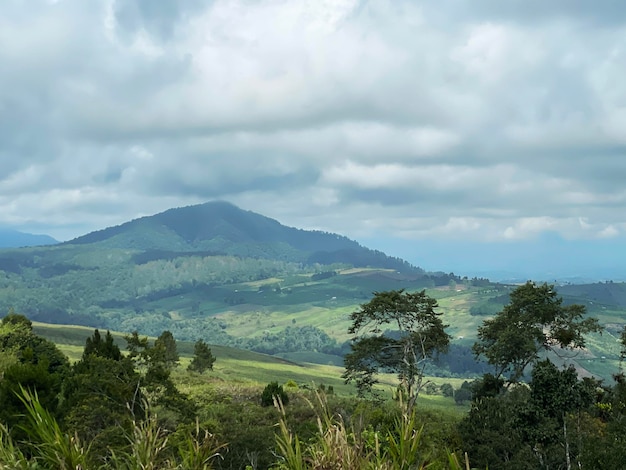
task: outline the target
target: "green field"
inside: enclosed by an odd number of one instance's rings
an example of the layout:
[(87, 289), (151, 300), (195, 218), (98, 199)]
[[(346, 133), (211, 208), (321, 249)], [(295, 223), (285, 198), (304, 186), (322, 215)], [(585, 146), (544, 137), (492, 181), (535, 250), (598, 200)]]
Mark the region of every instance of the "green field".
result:
[[(217, 359), (214, 365), (214, 370), (201, 375), (191, 375), (185, 370), (193, 354), (193, 343), (178, 341), (177, 346), (180, 356), (180, 366), (173, 371), (173, 379), (181, 391), (192, 396), (204, 393), (237, 394), (237, 390), (246, 395), (258, 393), (267, 383), (275, 381), (281, 384), (293, 381), (302, 389), (316, 389), (319, 385), (332, 386), (336, 394), (346, 396), (354, 396), (356, 388), (352, 385), (346, 385), (341, 377), (343, 367), (285, 360), (277, 357), (223, 346), (210, 346)], [(86, 339), (94, 333), (92, 328), (77, 326), (52, 325), (34, 322), (33, 329), (35, 333), (56, 343), (60, 350), (74, 362), (80, 359)], [(444, 410), (454, 414), (465, 413), (466, 406), (457, 406), (451, 398), (423, 393), (420, 399), (421, 406), (435, 410)], [(395, 376), (382, 374), (378, 388), (390, 397), (396, 384)], [(455, 388), (459, 388), (464, 379), (429, 377), (428, 380), (439, 386), (449, 382)], [(125, 348), (124, 333), (111, 332), (121, 349)]]
[[(220, 286), (219, 295), (229, 298), (238, 295), (250, 302), (230, 306), (210, 300), (202, 301), (203, 290), (197, 290), (181, 296), (172, 296), (159, 300), (159, 309), (166, 309), (166, 314), (141, 312), (121, 323), (126, 331), (139, 330), (155, 336), (165, 329), (170, 329), (178, 339), (185, 338), (187, 332), (192, 331), (195, 336), (213, 344), (234, 341), (228, 338), (262, 338), (268, 335), (276, 335), (291, 327), (313, 327), (327, 334), (336, 342), (337, 347), (348, 340), (349, 314), (370, 298), (373, 291), (403, 287), (392, 271), (353, 268), (339, 271), (337, 275), (320, 281), (311, 281), (311, 275), (294, 275)], [(565, 303), (584, 303), (590, 315), (597, 318), (605, 327), (603, 334), (589, 336), (587, 349), (573, 356), (572, 360), (582, 370), (608, 381), (618, 369), (620, 352), (619, 335), (626, 322), (626, 308), (622, 303), (623, 283), (593, 286), (564, 286)], [(491, 312), (501, 310), (511, 287), (495, 285), (476, 287), (464, 283), (452, 287), (427, 288), (427, 294), (437, 299), (453, 343), (469, 348), (475, 340), (478, 328)], [(322, 365), (342, 365), (342, 359), (334, 353), (310, 350), (273, 351), (277, 358), (289, 359), (296, 363), (314, 363)], [(36, 329), (57, 343), (76, 346), (84, 344), (84, 339), (92, 329), (87, 327), (71, 329), (50, 325), (37, 324)], [(70, 357), (76, 358), (77, 351), (65, 346)], [(192, 343), (180, 342), (182, 352)], [(154, 325), (145, 331), (144, 324)], [(281, 285), (281, 289), (266, 287), (277, 285)], [(294, 372), (294, 380), (302, 374)], [(106, 314), (112, 317), (116, 315), (113, 311)], [(587, 295), (593, 296), (594, 300), (588, 300)]]

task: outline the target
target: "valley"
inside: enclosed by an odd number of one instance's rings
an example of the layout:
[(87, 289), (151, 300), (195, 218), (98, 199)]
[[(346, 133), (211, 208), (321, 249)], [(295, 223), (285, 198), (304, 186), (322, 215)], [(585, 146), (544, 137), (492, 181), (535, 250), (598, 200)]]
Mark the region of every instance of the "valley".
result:
[[(366, 248), (340, 235), (304, 231), (282, 226), (278, 222), (225, 203), (212, 203), (172, 210), (80, 237), (76, 240), (52, 246), (0, 250), (0, 311), (16, 310), (39, 322), (96, 327), (125, 332), (137, 330), (153, 337), (168, 329), (180, 341), (204, 340), (211, 344), (256, 351), (299, 362), (342, 366), (342, 356), (349, 348), (349, 315), (377, 291), (404, 289), (411, 291), (424, 290), (438, 301), (456, 352), (469, 356), (479, 325), (506, 305), (511, 286), (492, 283), (485, 279), (465, 279), (450, 273), (428, 273), (403, 261)], [(572, 359), (580, 369), (608, 381), (619, 367), (619, 334), (626, 321), (626, 285), (622, 283), (557, 286), (566, 303), (580, 303), (606, 327), (605, 334), (590, 336), (588, 349)], [(442, 365), (433, 364), (432, 374), (471, 377), (483, 370), (476, 367), (457, 368), (448, 361)]]
[[(502, 425), (501, 413), (507, 413), (507, 430), (521, 419), (507, 401), (516, 400), (523, 414), (537, 409), (533, 391), (552, 397), (541, 380), (559, 380), (558, 394), (580, 390), (580, 409), (594, 410), (585, 390), (603, 390), (607, 397), (596, 398), (602, 407), (607, 399), (622, 403), (612, 377), (620, 371), (626, 313), (626, 284), (610, 282), (560, 286), (508, 285), (441, 272), (429, 272), (335, 234), (301, 231), (222, 202), (171, 210), (100, 231), (58, 245), (0, 250), (0, 309), (8, 313), (0, 327), (0, 368), (6, 379), (0, 381), (0, 401), (20, 410), (19, 400), (33, 400), (14, 387), (24, 384), (41, 392), (41, 397), (61, 406), (55, 415), (63, 427), (97, 443), (94, 450), (81, 448), (75, 458), (95, 467), (94, 458), (114, 458), (114, 450), (128, 449), (113, 436), (118, 425), (100, 421), (101, 414), (124, 423), (130, 447), (139, 446), (147, 436), (160, 436), (169, 458), (160, 469), (180, 460), (175, 454), (190, 444), (191, 455), (201, 455), (201, 447), (189, 426), (194, 419), (219, 442), (228, 444), (229, 451), (214, 468), (265, 468), (281, 460), (275, 449), (294, 432), (306, 439), (311, 456), (333, 430), (344, 429), (345, 453), (354, 446), (352, 439), (385, 436), (385, 446), (363, 447), (359, 458), (393, 459), (392, 440), (399, 436), (444, 468), (460, 469), (454, 451), (466, 446), (480, 462), (497, 462), (499, 457), (481, 455), (481, 445), (472, 441), (483, 419), (494, 429)], [(381, 292), (425, 292), (426, 298), (435, 300), (449, 339), (448, 351), (426, 359), (420, 375), (424, 381), (414, 408), (403, 401), (397, 369), (381, 367), (368, 399), (356, 395), (359, 388), (343, 379), (349, 367), (344, 358), (355, 352), (349, 331), (353, 323), (352, 314)], [(583, 322), (596, 317), (604, 331), (587, 333), (585, 347), (572, 350), (553, 347), (549, 353), (529, 356), (533, 367), (519, 378), (528, 383), (507, 392), (501, 379), (487, 375), (496, 369), (476, 360), (472, 349), (482, 328), (501, 315), (515, 298), (519, 304), (521, 288), (563, 298), (553, 305)], [(198, 373), (187, 369), (196, 357), (197, 342), (207, 344), (215, 360), (211, 370)], [(263, 396), (271, 386), (292, 403), (281, 411), (263, 405)], [(168, 363), (159, 342), (166, 332), (175, 343), (176, 364)], [(149, 409), (141, 425), (135, 424), (134, 396), (141, 393)], [(1, 434), (0, 461), (11, 461), (12, 433)], [(501, 336), (513, 342), (526, 333), (514, 328), (525, 321), (522, 313)], [(343, 416), (366, 425), (349, 438)], [(495, 393), (496, 419), (479, 394)], [(428, 430), (423, 438), (414, 433), (416, 418)], [(19, 415), (6, 410), (5, 422), (16, 426)], [(529, 445), (527, 437), (515, 437), (510, 445)], [(559, 416), (544, 418), (548, 426), (561, 422)], [(574, 305), (582, 305), (587, 312), (577, 318)], [(391, 337), (399, 333), (390, 325), (382, 333)], [(108, 409), (110, 396), (117, 396), (113, 411)], [(530, 304), (539, 306), (547, 298), (537, 297)], [(159, 423), (159, 430), (144, 428), (152, 422)], [(107, 331), (105, 341), (93, 330)], [(563, 344), (571, 344), (567, 328)], [(159, 461), (157, 456), (147, 456), (147, 462)], [(504, 343), (507, 354), (517, 352)], [(555, 449), (544, 455), (561, 455)]]

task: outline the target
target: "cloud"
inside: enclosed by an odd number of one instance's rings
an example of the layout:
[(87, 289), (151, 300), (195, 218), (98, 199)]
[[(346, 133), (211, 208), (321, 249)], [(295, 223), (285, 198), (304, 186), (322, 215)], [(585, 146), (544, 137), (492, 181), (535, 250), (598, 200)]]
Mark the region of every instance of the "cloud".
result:
[(353, 237), (400, 236), (409, 239), (435, 238), (490, 240), (529, 239), (551, 231), (567, 238), (599, 239), (624, 234), (626, 199), (626, 143), (623, 131), (626, 120), (626, 13), (618, 2), (484, 0), (427, 2), (361, 0), (287, 2), (262, 0), (165, 2), (141, 0), (56, 1), (34, 0), (28, 4), (11, 0), (0, 5), (0, 180), (0, 224), (37, 226), (62, 239), (167, 208), (223, 198), (295, 226), (340, 232)]

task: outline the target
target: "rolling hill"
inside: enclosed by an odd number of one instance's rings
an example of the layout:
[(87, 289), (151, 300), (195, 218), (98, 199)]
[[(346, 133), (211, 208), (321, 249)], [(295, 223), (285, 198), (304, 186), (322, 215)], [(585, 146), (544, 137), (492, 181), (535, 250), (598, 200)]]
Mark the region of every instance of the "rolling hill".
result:
[[(462, 279), (450, 274), (428, 273), (403, 261), (369, 249), (341, 235), (287, 227), (276, 221), (221, 201), (170, 210), (85, 235), (58, 245), (0, 250), (0, 313), (12, 309), (40, 322), (96, 327), (155, 336), (169, 329), (177, 339), (187, 341), (202, 339), (212, 344), (247, 349), (292, 360), (340, 365), (348, 338), (349, 314), (372, 297), (372, 292), (394, 289), (428, 289), (428, 294), (438, 299), (453, 339), (454, 360), (446, 359), (445, 370), (450, 374), (478, 373), (469, 349), (482, 322), (508, 302), (509, 286), (494, 284), (484, 279)], [(589, 350), (577, 360), (589, 371), (608, 378), (618, 368), (619, 348), (616, 339), (626, 321), (626, 297), (624, 283), (559, 287), (566, 302), (582, 303), (607, 326), (607, 334), (591, 338)]]
[(65, 243), (65, 245), (87, 245), (111, 248), (140, 250), (143, 255), (136, 258), (145, 262), (152, 259), (172, 258), (187, 255), (222, 255), (270, 259), (310, 264), (317, 263), (323, 264), (344, 263), (357, 267), (368, 266), (391, 269), (410, 273), (423, 271), (400, 259), (390, 257), (379, 251), (371, 250), (341, 235), (317, 231), (308, 231), (282, 225), (278, 221), (250, 211), (245, 211), (227, 202), (218, 201), (204, 204), (173, 209), (155, 215), (134, 220), (121, 225), (90, 233)]
[(417, 286), (433, 281), (420, 269), (404, 261), (367, 248), (341, 235), (316, 231), (307, 231), (285, 226), (274, 220), (224, 202), (211, 203), (174, 209), (85, 235), (59, 245), (0, 250), (0, 312), (12, 308), (38, 321), (105, 327), (125, 331), (140, 329), (149, 334), (177, 326), (180, 339), (193, 339), (209, 329), (215, 342), (225, 342), (225, 330), (216, 323), (218, 314), (241, 311), (288, 310), (292, 312), (307, 311), (317, 302), (333, 297), (342, 304), (353, 305), (384, 284), (403, 286), (407, 283)]

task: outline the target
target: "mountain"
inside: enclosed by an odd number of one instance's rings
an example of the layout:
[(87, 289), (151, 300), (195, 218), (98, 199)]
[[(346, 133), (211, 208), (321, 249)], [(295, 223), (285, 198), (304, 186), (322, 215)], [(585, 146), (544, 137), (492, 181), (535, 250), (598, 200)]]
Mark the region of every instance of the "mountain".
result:
[[(87, 234), (70, 241), (54, 245), (0, 250), (0, 312), (13, 309), (38, 321), (93, 326), (121, 331), (141, 330), (149, 334), (157, 334), (169, 328), (181, 339), (196, 339), (199, 335), (216, 343), (232, 343), (232, 337), (218, 316), (233, 312), (281, 312), (278, 316), (338, 308), (351, 309), (369, 297), (373, 291), (394, 288), (418, 288), (447, 284), (451, 279), (428, 275), (422, 270), (404, 261), (367, 248), (341, 235), (284, 226), (277, 221), (224, 202), (212, 202), (204, 204), (174, 209)], [(242, 334), (258, 334), (258, 328)], [(306, 320), (311, 326), (318, 319), (312, 318)]]
[[(0, 316), (11, 309), (41, 322), (85, 326), (157, 336), (167, 329), (178, 339), (231, 346), (303, 361), (340, 364), (349, 339), (350, 314), (371, 298), (373, 292), (395, 289), (426, 290), (438, 300), (454, 340), (454, 352), (464, 361), (449, 365), (450, 374), (482, 373), (472, 361), (471, 345), (478, 327), (507, 303), (511, 287), (491, 283), (486, 279), (469, 279), (443, 273), (430, 273), (337, 234), (287, 227), (274, 220), (221, 201), (174, 209), (95, 232), (57, 245), (0, 249)], [(610, 334), (596, 340), (584, 358), (584, 367), (598, 375), (609, 377), (620, 358), (613, 339), (619, 336), (626, 309), (626, 284), (606, 283), (590, 286), (562, 286), (565, 301), (585, 304), (591, 313), (601, 318)]]
[(151, 216), (140, 218), (121, 225), (90, 233), (70, 241), (66, 245), (96, 245), (110, 248), (142, 250), (142, 254), (135, 259), (145, 262), (153, 260), (182, 256), (188, 254), (226, 255), (250, 258), (261, 258), (311, 264), (325, 264), (343, 263), (358, 267), (367, 266), (397, 270), (403, 272), (424, 272), (399, 258), (390, 257), (379, 251), (369, 249), (341, 235), (317, 231), (308, 231), (282, 225), (278, 221), (250, 211), (243, 210), (229, 203), (220, 201), (173, 209)]
[(0, 248), (8, 248), (32, 246), (52, 245), (58, 243), (58, 241), (47, 235), (43, 235), (26, 233), (11, 229), (5, 228), (0, 228)]

